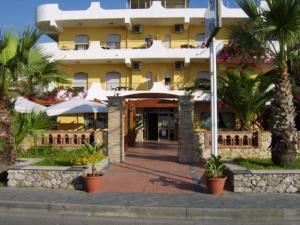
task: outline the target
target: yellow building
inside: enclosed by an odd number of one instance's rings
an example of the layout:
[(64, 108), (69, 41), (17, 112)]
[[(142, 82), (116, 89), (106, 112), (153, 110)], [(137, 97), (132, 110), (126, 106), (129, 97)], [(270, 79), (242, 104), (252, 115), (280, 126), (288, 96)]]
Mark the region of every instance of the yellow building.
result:
[[(89, 8), (85, 10), (69, 11), (61, 10), (57, 4), (40, 5), (37, 9), (37, 26), (56, 42), (40, 44), (42, 48), (51, 53), (63, 64), (63, 70), (70, 80), (73, 87), (79, 90), (87, 91), (93, 83), (99, 83), (108, 97), (116, 95), (125, 96), (126, 120), (125, 133), (130, 136), (130, 132), (134, 128), (135, 140), (156, 140), (160, 139), (177, 140), (177, 104), (176, 97), (184, 93), (183, 89), (191, 85), (196, 78), (210, 78), (209, 67), (209, 49), (204, 47), (205, 35), (205, 27), (204, 20), (205, 8), (189, 8), (189, 0), (128, 0), (126, 9), (102, 9), (100, 2), (92, 2)], [(220, 51), (227, 39), (226, 28), (231, 24), (248, 18), (241, 9), (233, 9), (222, 6), (223, 27), (217, 37), (217, 46)], [(194, 97), (195, 118), (200, 119), (204, 128), (209, 127), (209, 94), (204, 90), (197, 93)], [(76, 117), (68, 116), (58, 118), (62, 129), (75, 129), (72, 125)], [(221, 117), (227, 120), (222, 126), (234, 126), (234, 116), (224, 111)], [(79, 122), (84, 125), (84, 118), (80, 116)]]

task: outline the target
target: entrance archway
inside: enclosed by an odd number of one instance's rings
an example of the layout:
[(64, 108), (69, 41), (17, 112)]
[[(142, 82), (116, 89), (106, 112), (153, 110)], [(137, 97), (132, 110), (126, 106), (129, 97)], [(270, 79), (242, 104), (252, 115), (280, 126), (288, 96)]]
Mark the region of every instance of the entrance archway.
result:
[[(176, 102), (178, 113), (177, 117), (178, 123), (177, 131), (178, 149), (178, 162), (192, 162), (196, 161), (193, 125), (193, 112), (194, 104), (192, 96), (179, 96), (172, 93), (168, 93), (134, 92), (124, 96), (119, 96), (109, 97), (108, 112), (108, 146), (110, 159), (114, 162), (121, 162), (125, 160), (125, 146), (132, 144), (130, 139), (132, 134), (136, 139), (136, 133), (131, 131), (134, 130), (136, 121), (133, 115), (136, 114), (137, 105), (139, 104), (146, 103), (150, 99), (158, 101), (168, 99), (174, 99), (174, 102), (161, 102), (156, 106), (168, 106), (172, 105), (174, 108), (174, 103)], [(136, 101), (140, 98), (140, 102), (131, 108), (128, 104), (134, 100)], [(171, 130), (165, 131), (160, 130), (166, 134)]]

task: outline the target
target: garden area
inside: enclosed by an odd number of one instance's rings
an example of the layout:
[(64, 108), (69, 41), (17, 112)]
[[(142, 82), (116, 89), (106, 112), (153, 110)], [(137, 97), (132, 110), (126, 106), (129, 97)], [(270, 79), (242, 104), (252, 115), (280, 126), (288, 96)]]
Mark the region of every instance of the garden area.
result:
[(292, 163), (288, 165), (284, 166), (279, 166), (274, 164), (271, 159), (267, 159), (255, 158), (251, 159), (243, 158), (238, 158), (234, 159), (234, 163), (235, 162), (239, 165), (248, 169), (249, 170), (296, 170), (296, 169), (300, 170), (300, 155), (298, 155), (295, 161)]
[(37, 158), (42, 160), (33, 164), (33, 165), (38, 166), (74, 166), (87, 165), (93, 162), (99, 162), (106, 157), (102, 151), (91, 154), (87, 151), (85, 147), (78, 149), (67, 149), (55, 148), (50, 146), (48, 147), (38, 147), (30, 149), (26, 151), (22, 151), (17, 153), (17, 158)]

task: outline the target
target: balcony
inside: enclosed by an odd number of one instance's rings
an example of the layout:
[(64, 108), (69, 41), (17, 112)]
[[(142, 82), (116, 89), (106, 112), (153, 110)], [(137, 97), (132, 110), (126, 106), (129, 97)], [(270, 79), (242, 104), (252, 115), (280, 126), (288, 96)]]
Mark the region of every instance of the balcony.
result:
[[(100, 2), (92, 2), (89, 8), (85, 10), (64, 11), (60, 9), (58, 4), (50, 4), (40, 5), (37, 9), (36, 16), (37, 14), (37, 24), (40, 29), (50, 34), (62, 32), (64, 27), (78, 27), (97, 26), (109, 27), (114, 26), (124, 26), (131, 30), (132, 28), (132, 24), (148, 24), (150, 22), (156, 25), (165, 25), (184, 24), (185, 28), (189, 25), (199, 25), (204, 23), (204, 15), (207, 8), (164, 8), (162, 1), (154, 1), (150, 8), (140, 9), (102, 9)], [(224, 23), (233, 19), (244, 19), (248, 17), (241, 9), (235, 8), (228, 8), (223, 5), (222, 8), (222, 16), (224, 19)]]
[[(44, 50), (46, 54), (51, 54), (53, 58), (67, 64), (92, 62), (99, 63), (124, 63), (130, 68), (132, 61), (149, 62), (147, 61), (156, 62), (169, 62), (184, 61), (185, 65), (190, 64), (188, 63), (193, 62), (201, 61), (209, 59), (210, 54), (208, 48), (166, 48), (164, 44), (160, 41), (153, 41), (153, 44), (149, 48), (131, 49), (118, 49), (119, 45), (114, 45), (115, 48), (111, 48), (101, 47), (101, 43), (98, 41), (92, 41), (89, 46), (87, 50), (80, 49), (76, 50), (72, 49), (60, 49), (57, 43), (43, 43), (38, 46)], [(223, 41), (217, 41), (217, 49), (220, 50), (223, 48)]]

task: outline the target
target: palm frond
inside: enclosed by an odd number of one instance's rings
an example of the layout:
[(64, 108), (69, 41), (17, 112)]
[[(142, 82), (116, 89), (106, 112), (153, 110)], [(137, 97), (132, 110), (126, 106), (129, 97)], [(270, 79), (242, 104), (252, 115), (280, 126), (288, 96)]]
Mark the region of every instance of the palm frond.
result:
[(250, 19), (255, 20), (260, 17), (260, 13), (259, 6), (256, 0), (236, 0), (236, 1), (238, 4), (248, 16)]

